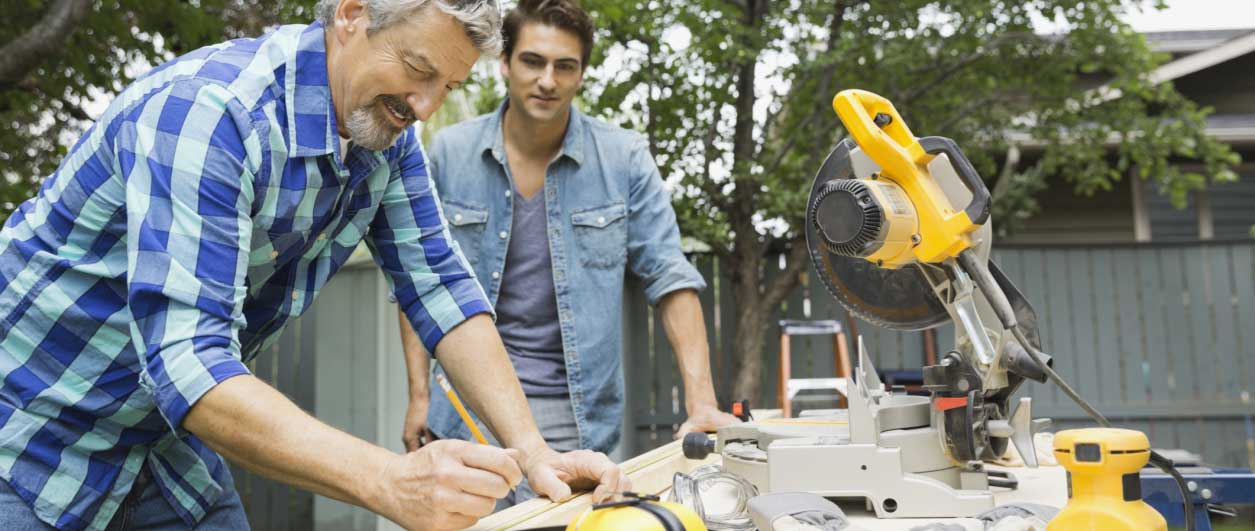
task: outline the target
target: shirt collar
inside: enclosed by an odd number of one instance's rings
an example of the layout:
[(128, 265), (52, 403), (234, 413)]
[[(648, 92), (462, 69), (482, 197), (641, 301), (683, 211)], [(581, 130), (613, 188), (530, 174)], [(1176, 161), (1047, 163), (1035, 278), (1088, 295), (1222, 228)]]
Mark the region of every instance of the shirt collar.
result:
[(327, 71), (327, 57), (324, 25), (317, 21), (305, 28), (299, 37), (296, 53), (288, 62), (285, 72), (285, 101), (287, 110), (289, 157), (308, 157), (332, 154), (339, 150), (337, 125)]
[[(582, 165), (584, 160), (584, 118), (582, 113), (572, 104), (567, 128), (564, 137), (562, 147), (557, 157), (568, 157), (578, 165)], [(494, 113), (488, 125), (494, 131), (492, 143), (484, 145), (481, 152), (490, 152), (499, 163), (506, 165), (506, 152), (504, 144), (504, 131), (502, 125), (505, 111), (508, 107), (509, 101), (508, 96)]]

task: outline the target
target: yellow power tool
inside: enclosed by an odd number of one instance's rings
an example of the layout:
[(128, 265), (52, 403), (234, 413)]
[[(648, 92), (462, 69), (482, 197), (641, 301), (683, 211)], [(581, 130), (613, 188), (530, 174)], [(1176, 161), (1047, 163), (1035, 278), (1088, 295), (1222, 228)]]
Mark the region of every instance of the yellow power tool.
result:
[[(989, 215), (990, 195), (981, 178), (952, 140), (941, 137), (916, 138), (888, 100), (866, 90), (845, 90), (834, 98), (833, 107), (854, 140), (881, 169), (876, 179), (863, 181), (857, 180), (835, 183), (830, 192), (840, 194), (832, 198), (852, 203), (830, 202), (824, 213), (828, 215), (843, 213), (830, 228), (847, 230), (842, 234), (825, 233), (835, 245), (858, 246), (848, 252), (890, 269), (918, 262), (939, 263), (973, 247), (970, 235), (986, 222)], [(936, 156), (945, 153), (972, 195), (971, 200), (962, 211), (955, 209), (927, 166)]]
[(1054, 454), (1057, 461), (1069, 471), (1069, 503), (1048, 525), (1047, 531), (1167, 531), (1166, 519), (1142, 500), (1139, 471), (1149, 462), (1150, 446), (1147, 437), (1141, 432), (1124, 429), (1102, 428), (1089, 428), (1059, 432), (1054, 439)]
[(831, 103), (850, 137), (839, 142), (818, 172), (808, 201), (806, 235), (811, 258), (825, 287), (853, 316), (880, 327), (911, 332), (953, 323), (956, 328), (956, 348), (936, 365), (924, 368), (925, 386), (932, 394), (932, 406), (939, 418), (935, 423), (948, 454), (958, 464), (998, 458), (1013, 441), (1026, 459), (1033, 460), (1031, 410), (1012, 412), (1012, 396), (1024, 380), (1045, 381), (1045, 373), (1014, 335), (1018, 329), (1033, 346), (1039, 348), (1035, 313), (1027, 300), (989, 258), (992, 241), (990, 218), (991, 195), (979, 174), (953, 140), (936, 136), (916, 138), (890, 101), (865, 90), (842, 90)]
[[(991, 197), (982, 179), (954, 141), (941, 137), (916, 138), (888, 99), (863, 90), (845, 90), (835, 96), (832, 106), (851, 137), (840, 141), (817, 173), (808, 201), (805, 227), (807, 246), (819, 279), (850, 315), (877, 326), (902, 331), (915, 331), (955, 323), (955, 348), (935, 365), (924, 367), (924, 388), (930, 392), (931, 428), (937, 430), (949, 460), (966, 470), (975, 462), (997, 458), (1012, 441), (1030, 466), (1035, 464), (1032, 436), (1039, 426), (1031, 419), (1030, 400), (1024, 397), (1013, 415), (1011, 397), (1025, 380), (1051, 381), (1101, 425), (1110, 424), (1050, 368), (1051, 358), (1042, 352), (1035, 311), (990, 258), (992, 231), (988, 222)], [(1164, 529), (1164, 519), (1135, 497), (1137, 470), (1149, 461), (1171, 474), (1185, 493), (1185, 481), (1168, 460), (1150, 450), (1145, 435), (1127, 430), (1078, 431), (1056, 440), (1056, 451), (1073, 475), (1073, 502), (1050, 529)], [(1185, 503), (1187, 525), (1193, 525), (1192, 505)]]

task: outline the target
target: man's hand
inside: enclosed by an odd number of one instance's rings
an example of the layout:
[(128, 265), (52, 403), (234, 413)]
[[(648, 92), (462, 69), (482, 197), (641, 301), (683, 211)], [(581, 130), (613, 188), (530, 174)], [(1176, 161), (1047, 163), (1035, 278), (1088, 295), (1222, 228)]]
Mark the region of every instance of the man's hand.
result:
[(430, 401), (428, 396), (416, 397), (411, 398), (405, 417), (402, 438), (407, 451), (412, 452), (435, 440), (434, 434), (428, 428), (427, 419)]
[(724, 426), (741, 423), (741, 419), (720, 410), (716, 407), (711, 406), (695, 410), (681, 426), (675, 435), (676, 440), (682, 438), (689, 432), (701, 432), (705, 433), (714, 432), (719, 428)]
[(410, 531), (445, 531), (466, 528), (493, 511), (497, 499), (506, 496), (511, 488), (520, 482), (522, 473), (519, 463), (522, 454), (516, 450), (476, 444), (458, 440), (443, 440), (433, 442), (414, 452), (396, 456), (396, 461), (387, 467), (378, 486), (376, 500), (371, 508)]
[(573, 488), (584, 490), (595, 487), (592, 496), (594, 503), (600, 503), (621, 492), (630, 490), (631, 484), (625, 473), (604, 454), (587, 450), (579, 450), (560, 454), (547, 447), (528, 456), (526, 467), (527, 474), (531, 488), (538, 494), (547, 497), (553, 501), (563, 500), (570, 496)]

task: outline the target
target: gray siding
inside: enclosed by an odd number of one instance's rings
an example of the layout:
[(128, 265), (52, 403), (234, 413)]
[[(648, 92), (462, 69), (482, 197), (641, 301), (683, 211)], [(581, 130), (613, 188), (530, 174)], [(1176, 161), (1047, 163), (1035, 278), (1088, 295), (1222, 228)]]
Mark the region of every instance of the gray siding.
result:
[(1007, 243), (1027, 244), (1131, 242), (1135, 239), (1132, 196), (1129, 183), (1125, 180), (1115, 183), (1112, 190), (1100, 192), (1091, 197), (1081, 197), (1074, 194), (1072, 184), (1058, 178), (1036, 197), (1039, 204), (1038, 213), (1026, 220), (1022, 228), (1003, 241)]
[(1229, 239), (1252, 238), (1251, 230), (1255, 223), (1255, 165), (1247, 165), (1239, 171), (1242, 178), (1238, 182), (1214, 185), (1210, 189), (1209, 194), (1213, 213), (1214, 233), (1216, 239)]
[(1175, 208), (1168, 197), (1157, 193), (1152, 185), (1148, 182), (1146, 198), (1148, 215), (1150, 219), (1152, 242), (1173, 242), (1196, 241), (1200, 238), (1198, 215), (1197, 198), (1191, 194), (1188, 198), (1186, 206), (1182, 209)]

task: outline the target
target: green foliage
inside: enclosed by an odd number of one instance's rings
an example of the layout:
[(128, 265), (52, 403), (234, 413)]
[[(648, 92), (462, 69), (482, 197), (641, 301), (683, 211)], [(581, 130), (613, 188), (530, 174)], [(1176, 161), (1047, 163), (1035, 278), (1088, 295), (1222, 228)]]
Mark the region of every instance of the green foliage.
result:
[[(1037, 208), (1031, 195), (1047, 186), (1069, 186), (1082, 196), (1110, 188), (1134, 168), (1179, 202), (1209, 181), (1232, 181), (1236, 154), (1204, 134), (1205, 109), (1199, 109), (1167, 84), (1153, 85), (1145, 77), (1163, 58), (1153, 56), (1142, 37), (1120, 20), (1129, 10), (1153, 7), (1143, 0), (907, 0), (891, 2), (840, 0), (698, 0), (687, 2), (652, 0), (585, 0), (600, 28), (596, 58), (626, 56), (624, 64), (606, 65), (590, 72), (585, 97), (597, 114), (646, 133), (665, 176), (677, 186), (674, 198), (684, 233), (707, 242), (726, 253), (734, 253), (733, 217), (752, 215), (770, 236), (793, 238), (799, 234), (809, 182), (822, 161), (844, 134), (831, 108), (832, 95), (848, 87), (871, 90), (892, 100), (916, 134), (954, 137), (990, 183), (1000, 175), (1009, 180), (1001, 186), (994, 221), (1003, 228), (1014, 227)], [(1012, 142), (1033, 144), (1034, 155), (1009, 172), (1001, 165)], [(1050, 19), (1063, 28), (1058, 35), (1035, 35), (1034, 19)], [(1205, 173), (1183, 172), (1177, 162), (1201, 162)], [(754, 66), (750, 84), (739, 77), (748, 65)], [(1087, 90), (1104, 82), (1119, 92)], [(754, 99), (742, 98), (738, 108), (738, 93), (752, 89)]]
[[(39, 66), (14, 85), (0, 84), (0, 217), (6, 217), (16, 204), (32, 196), (40, 181), (55, 169), (72, 144), (103, 108), (98, 102), (105, 102), (149, 67), (196, 48), (232, 37), (259, 35), (265, 27), (279, 23), (306, 23), (313, 20), (312, 7), (316, 0), (274, 0), (265, 2), (237, 0), (102, 0), (93, 3), (89, 16), (77, 25), (57, 52), (43, 59)], [(7, 23), (0, 27), (0, 47), (22, 36), (26, 30), (38, 23), (53, 2), (49, 0), (3, 0)]]

